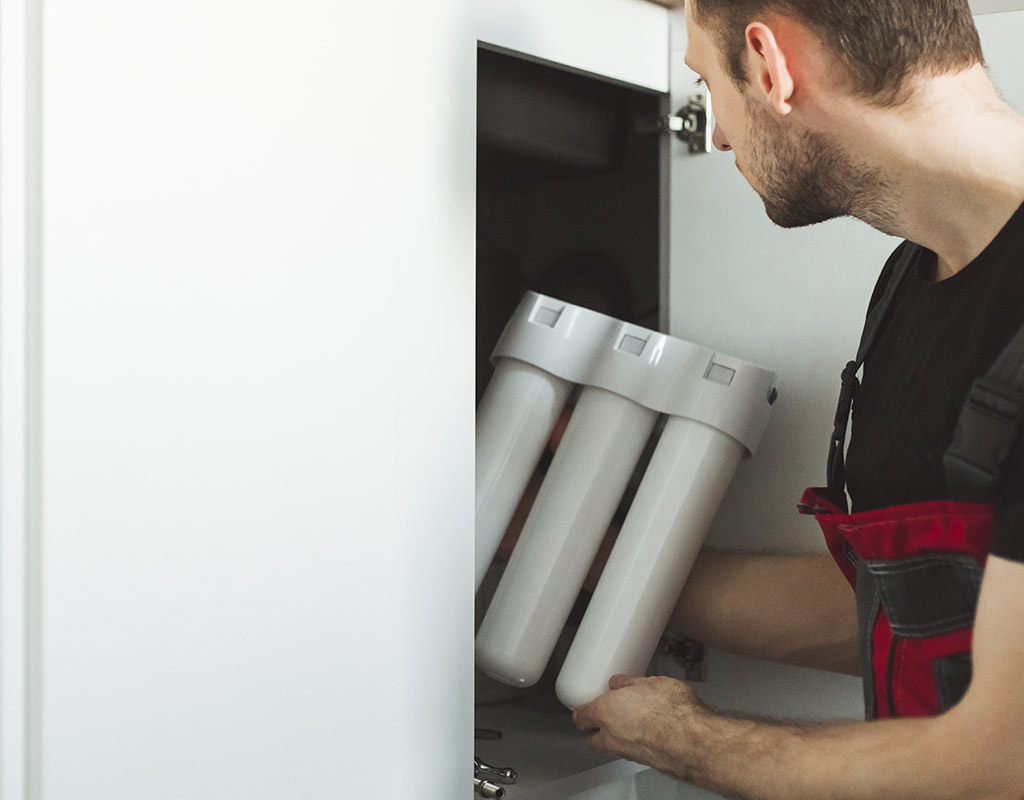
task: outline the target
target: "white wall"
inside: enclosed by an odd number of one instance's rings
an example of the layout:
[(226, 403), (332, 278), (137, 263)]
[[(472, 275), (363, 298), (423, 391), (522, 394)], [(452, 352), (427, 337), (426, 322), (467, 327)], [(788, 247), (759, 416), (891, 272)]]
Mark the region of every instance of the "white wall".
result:
[[(288, 3), (194, 0), (156, 6), (119, 0), (47, 0), (42, 21), (41, 259), (25, 258), (43, 299), (30, 299), (29, 315), (42, 347), (30, 366), (42, 391), (41, 432), (28, 443), (40, 466), (41, 500), (31, 497), (33, 615), (29, 764), (5, 763), (5, 774), (24, 773), (32, 799), (403, 797), (425, 785), (446, 798), (468, 791), (471, 737), (472, 560), (473, 190), (475, 36), (467, 2), (352, 4), (313, 0)], [(22, 800), (22, 788), (8, 778), (2, 800)]]
[(970, 0), (970, 5), (975, 14), (983, 14), (1003, 12), (1024, 9), (1024, 2), (1021, 0)]

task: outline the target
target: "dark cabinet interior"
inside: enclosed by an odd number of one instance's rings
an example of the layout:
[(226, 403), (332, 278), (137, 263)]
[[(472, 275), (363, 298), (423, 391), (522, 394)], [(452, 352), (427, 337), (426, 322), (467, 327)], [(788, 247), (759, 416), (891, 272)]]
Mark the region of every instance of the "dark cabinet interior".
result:
[(662, 139), (654, 130), (664, 99), (662, 95), (621, 85), (482, 47), (478, 49), (477, 236), (477, 401), (491, 376), (489, 356), (507, 320), (526, 290), (537, 291), (650, 328), (659, 328), (660, 265), (662, 254)]

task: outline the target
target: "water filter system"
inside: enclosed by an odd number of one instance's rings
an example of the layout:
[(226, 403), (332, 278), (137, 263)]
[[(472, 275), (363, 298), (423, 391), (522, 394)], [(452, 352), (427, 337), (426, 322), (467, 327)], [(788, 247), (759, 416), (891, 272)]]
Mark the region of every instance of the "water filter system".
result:
[(642, 675), (652, 657), (721, 500), (742, 457), (757, 450), (775, 395), (775, 373), (707, 348), (529, 291), (511, 318), (493, 353), (495, 372), (478, 407), (476, 437), (476, 586), (480, 585), (571, 394), (580, 387), (576, 404), (476, 637), (476, 659), (481, 671), (509, 685), (528, 687), (540, 679), (642, 453), (662, 414), (666, 422), (558, 677), (555, 690), (562, 704), (574, 709), (607, 690), (609, 677), (617, 673)]

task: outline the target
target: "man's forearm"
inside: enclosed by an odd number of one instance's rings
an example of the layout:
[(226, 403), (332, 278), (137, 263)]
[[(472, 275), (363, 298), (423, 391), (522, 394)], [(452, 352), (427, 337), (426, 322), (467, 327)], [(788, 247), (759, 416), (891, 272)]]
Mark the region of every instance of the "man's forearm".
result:
[(1021, 800), (1024, 796), (1024, 694), (1019, 666), (1024, 660), (1024, 635), (1019, 622), (1024, 616), (1024, 564), (991, 555), (986, 566), (972, 640), (973, 675), (966, 695), (952, 709), (935, 718), (814, 725), (795, 724), (725, 716), (705, 707), (685, 683), (666, 677), (612, 676), (608, 692), (574, 711), (573, 720), (594, 750), (613, 752), (730, 797), (754, 800), (820, 800), (827, 798), (854, 800)]
[(617, 676), (612, 679), (612, 691), (577, 711), (573, 721), (588, 734), (588, 744), (595, 749), (614, 752), (724, 796), (744, 800), (971, 800), (1020, 798), (1019, 776), (1012, 775), (1011, 766), (1020, 756), (1012, 737), (980, 736), (987, 713), (953, 710), (938, 718), (822, 724), (787, 723), (721, 715), (702, 705), (686, 685), (672, 679)]
[(999, 764), (990, 753), (979, 753), (975, 744), (958, 734), (945, 718), (917, 719), (825, 725), (775, 723), (720, 716), (703, 710), (687, 721), (688, 733), (666, 744), (664, 771), (727, 797), (748, 800), (863, 800), (897, 798), (904, 800), (954, 800), (1017, 797), (1003, 786)]
[(723, 650), (765, 659), (859, 675), (856, 610), (853, 592), (828, 554), (785, 556), (735, 554), (704, 550), (698, 559), (669, 621), (669, 627)]

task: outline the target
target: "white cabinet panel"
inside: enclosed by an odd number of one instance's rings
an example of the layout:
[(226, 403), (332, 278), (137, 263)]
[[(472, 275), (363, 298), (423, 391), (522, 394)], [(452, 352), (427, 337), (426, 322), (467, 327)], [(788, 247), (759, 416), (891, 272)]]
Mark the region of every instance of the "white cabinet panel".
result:
[(28, 601), (35, 588), (28, 576), (35, 549), (27, 532), (37, 526), (37, 505), (32, 502), (36, 489), (37, 453), (29, 451), (29, 429), (35, 430), (38, 395), (34, 353), (38, 343), (38, 315), (29, 311), (36, 306), (38, 270), (31, 274), (26, 266), (38, 257), (38, 153), (39, 127), (38, 90), (40, 43), (37, 9), (26, 3), (0, 2), (0, 799), (21, 800), (26, 796), (28, 775), (26, 729), (29, 717), (29, 609), (37, 604)]
[(482, 42), (588, 72), (659, 91), (667, 91), (669, 78), (668, 54), (669, 14), (664, 8), (638, 0), (482, 0), (478, 5), (478, 38)]
[(469, 8), (461, 0), (362, 6), (319, 0), (283, 4), (193, 0), (158, 7), (119, 0), (45, 3), (43, 241), (42, 466), (40, 717), (34, 720), (35, 755), (42, 778), (32, 797), (47, 799), (400, 797), (422, 785), (447, 798), (468, 792), (471, 749), (472, 554), (473, 130), (475, 42), (465, 29)]

